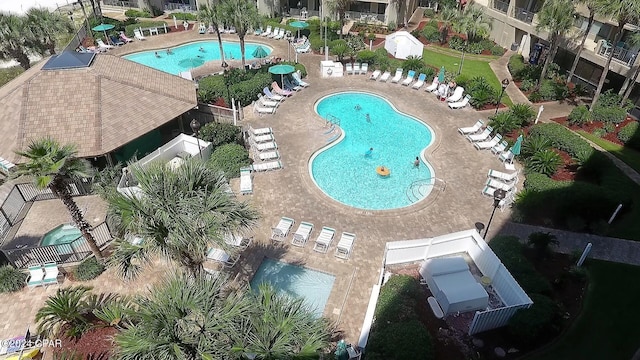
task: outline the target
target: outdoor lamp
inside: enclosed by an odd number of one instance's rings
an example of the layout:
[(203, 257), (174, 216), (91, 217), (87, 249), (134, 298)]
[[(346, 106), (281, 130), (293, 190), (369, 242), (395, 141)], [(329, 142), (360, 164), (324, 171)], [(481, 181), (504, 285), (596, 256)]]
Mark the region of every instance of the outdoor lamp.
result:
[(223, 69), (223, 73), (225, 86), (227, 91), (227, 103), (229, 107), (230, 109), (231, 107), (231, 100), (229, 88), (229, 83), (228, 78), (229, 80), (229, 74), (228, 69), (229, 65), (225, 62), (224, 61), (221, 65)]
[(496, 189), (493, 195), (494, 201), (492, 213), (486, 228), (485, 231), (483, 238), (486, 238), (490, 226), (496, 210), (502, 200), (506, 198), (507, 192), (504, 190), (500, 189)]
[(199, 121), (195, 119), (194, 119), (190, 122), (190, 126), (195, 135), (197, 142), (198, 149), (199, 151), (200, 159), (203, 160), (203, 158), (200, 145), (199, 142), (199, 131), (201, 127), (201, 125)]
[(496, 103), (496, 107), (495, 114), (499, 113), (498, 112), (499, 107), (502, 98), (506, 89), (510, 82), (508, 82), (510, 81), (506, 78), (502, 80), (501, 85), (502, 89), (499, 97)]

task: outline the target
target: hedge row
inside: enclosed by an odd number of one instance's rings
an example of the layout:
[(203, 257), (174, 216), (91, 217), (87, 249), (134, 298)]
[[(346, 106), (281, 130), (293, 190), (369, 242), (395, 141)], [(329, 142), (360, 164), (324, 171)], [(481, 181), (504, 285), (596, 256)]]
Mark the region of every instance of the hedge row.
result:
[(375, 312), (375, 321), (371, 330), (366, 356), (367, 360), (406, 359), (429, 360), (434, 359), (434, 353), (432, 341), (427, 329), (419, 320), (418, 307), (425, 306), (418, 280), (408, 275), (396, 275), (391, 277), (381, 289)]
[(566, 152), (581, 164), (593, 155), (595, 151), (585, 140), (578, 135), (572, 132), (560, 124), (554, 123), (546, 123), (534, 126), (530, 130), (529, 136), (540, 136), (551, 141), (553, 147)]

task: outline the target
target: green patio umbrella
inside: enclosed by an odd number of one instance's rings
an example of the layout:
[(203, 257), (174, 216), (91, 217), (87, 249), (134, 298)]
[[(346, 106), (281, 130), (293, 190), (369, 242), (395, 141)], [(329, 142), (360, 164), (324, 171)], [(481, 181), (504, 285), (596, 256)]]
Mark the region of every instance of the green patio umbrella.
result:
[(280, 64), (272, 66), (268, 69), (269, 73), (277, 75), (281, 75), (281, 84), (280, 84), (282, 87), (284, 75), (290, 74), (294, 72), (295, 71), (295, 67), (291, 65)]
[(518, 155), (521, 153), (521, 147), (523, 139), (523, 135), (521, 133), (517, 139), (513, 146), (510, 149), (513, 154), (517, 156)]
[(442, 66), (439, 72), (438, 77), (438, 81), (439, 83), (443, 83), (445, 80), (445, 68), (446, 67)]
[(340, 340), (337, 345), (335, 353), (335, 359), (338, 360), (347, 360), (349, 359), (349, 355), (347, 351), (347, 346), (344, 340)]
[(303, 21), (295, 21), (288, 24), (291, 26), (297, 29), (297, 36), (299, 39), (300, 35), (300, 29), (306, 28), (310, 25), (309, 24)]
[(252, 56), (255, 58), (265, 58), (269, 55), (268, 54), (262, 46), (257, 46), (255, 50), (252, 52)]
[(105, 41), (109, 42), (106, 32), (108, 30), (110, 30), (114, 28), (115, 26), (111, 24), (105, 24), (103, 23), (91, 29), (94, 31), (99, 32), (101, 31), (104, 32), (105, 37)]

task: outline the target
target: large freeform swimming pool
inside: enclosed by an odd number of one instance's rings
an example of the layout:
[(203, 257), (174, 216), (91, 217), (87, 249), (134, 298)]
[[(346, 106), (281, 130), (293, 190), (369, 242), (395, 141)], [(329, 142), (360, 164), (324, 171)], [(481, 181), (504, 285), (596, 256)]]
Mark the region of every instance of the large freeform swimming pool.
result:
[[(356, 208), (372, 210), (385, 210), (405, 207), (426, 197), (429, 193), (434, 176), (432, 168), (422, 156), (423, 150), (433, 142), (433, 133), (429, 126), (414, 118), (396, 110), (390, 102), (380, 96), (359, 92), (343, 92), (324, 97), (316, 103), (316, 112), (324, 119), (337, 118), (344, 133), (343, 139), (339, 142), (322, 149), (312, 157), (309, 166), (312, 178), (321, 190), (330, 197), (342, 203)], [(387, 176), (379, 175), (377, 169), (382, 166), (391, 173)], [(419, 165), (415, 166), (416, 157), (419, 157)], [(418, 191), (414, 191), (414, 187), (422, 187)]]
[(256, 273), (250, 283), (251, 288), (255, 290), (261, 283), (270, 283), (277, 291), (282, 292), (295, 297), (303, 298), (308, 305), (312, 308), (318, 317), (322, 316), (325, 307), (333, 286), (335, 280), (335, 276), (303, 267), (288, 264), (271, 259), (265, 258), (259, 267)]
[[(221, 58), (219, 44), (217, 41), (199, 41), (182, 45), (171, 49), (171, 54), (167, 54), (167, 49), (140, 52), (124, 56), (124, 58), (168, 73), (175, 74), (203, 65), (206, 61), (218, 60)], [(240, 44), (236, 42), (223, 42), (223, 46), (225, 59), (241, 59), (241, 55)], [(246, 60), (254, 60), (252, 54), (258, 46), (261, 46), (268, 55), (272, 50), (269, 46), (246, 42), (245, 45), (245, 56)]]

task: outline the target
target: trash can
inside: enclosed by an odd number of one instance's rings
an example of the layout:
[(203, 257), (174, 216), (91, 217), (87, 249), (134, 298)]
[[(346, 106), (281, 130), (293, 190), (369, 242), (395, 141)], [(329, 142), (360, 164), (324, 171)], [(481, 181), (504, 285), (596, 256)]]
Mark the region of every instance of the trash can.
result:
[(513, 42), (515, 43), (512, 43), (511, 47), (511, 51), (517, 51), (519, 47), (519, 43)]

